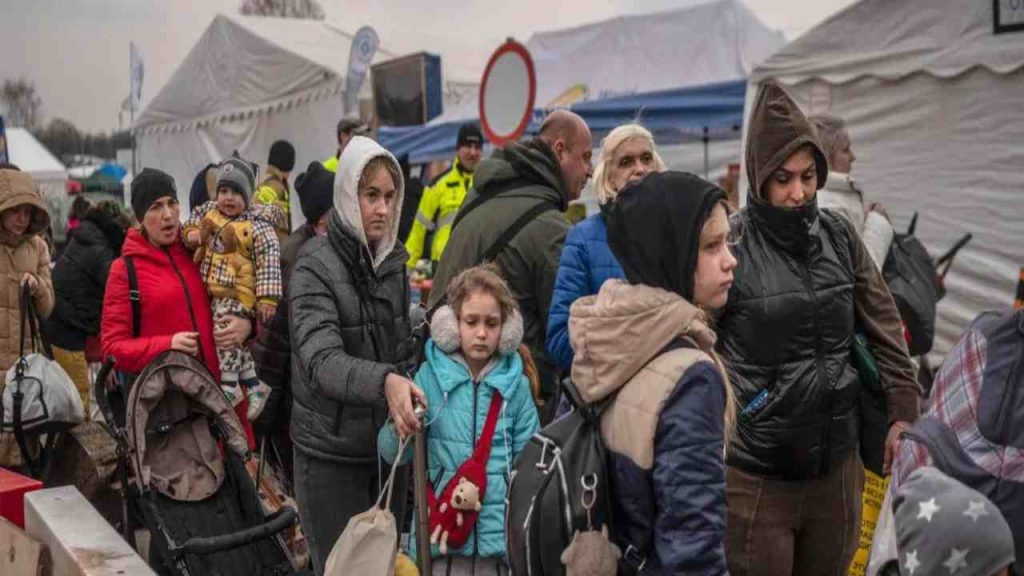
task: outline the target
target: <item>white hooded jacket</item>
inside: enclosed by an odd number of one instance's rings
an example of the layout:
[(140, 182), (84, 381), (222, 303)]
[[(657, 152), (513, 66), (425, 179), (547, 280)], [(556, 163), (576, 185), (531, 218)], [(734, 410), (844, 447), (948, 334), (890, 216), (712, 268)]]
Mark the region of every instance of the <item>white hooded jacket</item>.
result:
[[(334, 182), (334, 207), (345, 227), (353, 231), (371, 253), (374, 271), (377, 270), (396, 245), (398, 233), (398, 218), (401, 213), (404, 196), (404, 181), (401, 175), (400, 165), (393, 155), (372, 139), (361, 136), (355, 136), (350, 140), (340, 158)], [(376, 251), (370, 249), (363, 226), (358, 196), (358, 184), (366, 165), (376, 157), (385, 157), (391, 162), (398, 177), (396, 183), (397, 198), (392, 213), (388, 236), (376, 247)]]

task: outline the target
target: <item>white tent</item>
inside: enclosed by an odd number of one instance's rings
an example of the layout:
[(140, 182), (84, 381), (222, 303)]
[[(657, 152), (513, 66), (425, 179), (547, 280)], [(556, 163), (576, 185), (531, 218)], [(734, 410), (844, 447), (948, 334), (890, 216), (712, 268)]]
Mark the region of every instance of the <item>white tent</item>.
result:
[[(1009, 307), (1024, 254), (1024, 173), (1021, 153), (1024, 136), (1024, 33), (995, 34), (993, 4), (1002, 5), (1004, 21), (1024, 21), (1021, 3), (953, 0), (861, 0), (799, 37), (755, 69), (747, 91), (747, 116), (759, 82), (773, 78), (785, 85), (807, 113), (827, 112), (846, 119), (857, 159), (852, 170), (869, 200), (884, 202), (898, 230), (905, 228), (914, 212), (920, 212), (917, 234), (937, 257), (968, 231), (975, 239), (960, 253), (946, 281), (948, 295), (940, 305), (935, 353), (945, 354), (969, 323), (982, 310)], [(1006, 14), (1016, 6), (1018, 14)]]
[[(218, 15), (159, 93), (155, 95), (135, 123), (139, 167), (157, 167), (171, 174), (177, 182), (180, 201), (187, 207), (189, 189), (198, 169), (238, 151), (243, 156), (264, 166), (271, 143), (282, 138), (296, 146), (296, 176), (312, 161), (325, 159), (336, 147), (335, 123), (344, 115), (343, 98), (352, 36), (324, 21)], [(293, 225), (303, 221), (297, 198), (293, 198)], [(374, 63), (396, 56), (381, 47), (376, 54)], [(371, 95), (369, 76), (359, 92), (364, 97)]]
[[(786, 43), (783, 34), (768, 27), (739, 0), (712, 0), (705, 3), (649, 14), (629, 15), (572, 28), (535, 34), (525, 43), (535, 61), (538, 83), (537, 106), (545, 106), (575, 86), (585, 86), (589, 100), (675, 88), (702, 86), (747, 78), (759, 63), (778, 51)], [(692, 143), (659, 147), (659, 152), (669, 167), (703, 174), (705, 163), (704, 149), (699, 139), (695, 137)], [(709, 146), (707, 162), (711, 180), (723, 175), (730, 163), (739, 161), (741, 143), (735, 138), (713, 138)]]
[(27, 130), (22, 128), (7, 128), (6, 133), (10, 162), (18, 166), (21, 170), (30, 174), (45, 197), (50, 198), (59, 198), (66, 196), (66, 185), (68, 178), (67, 168), (44, 146)]
[[(525, 43), (534, 60), (538, 87), (536, 108), (548, 108), (558, 100), (563, 104), (572, 103), (573, 97), (590, 100), (670, 89), (704, 86), (746, 79), (757, 64), (786, 44), (782, 33), (769, 28), (739, 0), (711, 0), (705, 3), (650, 14), (628, 15), (571, 28), (534, 34)], [(478, 91), (473, 91), (457, 106), (447, 108), (445, 113), (428, 123), (432, 128), (450, 124), (448, 132), (438, 131), (444, 141), (426, 140), (419, 145), (426, 150), (412, 155), (446, 160), (450, 157), (458, 124), (478, 118)], [(690, 143), (658, 147), (668, 167), (703, 173), (705, 159), (703, 147), (697, 135)], [(719, 136), (710, 142), (708, 162), (712, 179), (721, 175), (730, 163), (738, 161), (740, 150), (739, 139)]]
[[(739, 0), (712, 0), (706, 3), (656, 13), (624, 16), (571, 28), (533, 34), (525, 44), (534, 60), (537, 82), (536, 107), (545, 109), (561, 96), (576, 88), (581, 101), (669, 89), (707, 85), (747, 78), (757, 64), (783, 46), (785, 39), (781, 32), (768, 28)], [(448, 110), (429, 124), (476, 119), (478, 115), (478, 97), (475, 93), (466, 97), (460, 106)]]

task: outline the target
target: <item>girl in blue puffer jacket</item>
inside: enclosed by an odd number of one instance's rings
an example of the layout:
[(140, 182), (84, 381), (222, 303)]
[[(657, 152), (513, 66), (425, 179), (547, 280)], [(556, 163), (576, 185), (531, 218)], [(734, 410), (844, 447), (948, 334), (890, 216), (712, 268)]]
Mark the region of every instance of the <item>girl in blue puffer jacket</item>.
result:
[[(438, 309), (431, 322), (432, 339), (426, 344), (426, 361), (415, 376), (415, 383), (425, 392), (428, 408), (427, 419), (428, 475), (435, 493), (440, 497), (464, 464), (479, 451), (493, 398), (499, 395), (494, 412), (496, 418), (486, 462), (486, 484), (476, 525), (465, 543), (442, 552), (438, 546), (432, 546), (434, 574), (507, 575), (504, 524), (506, 491), (514, 459), (539, 427), (539, 421), (521, 356), (518, 352), (523, 330), (516, 302), (506, 284), (491, 266), (479, 266), (462, 272), (450, 284), (447, 291), (448, 305)], [(398, 455), (399, 438), (393, 426), (389, 424), (380, 429), (378, 451), (386, 461), (393, 462)], [(413, 527), (410, 553), (415, 557), (415, 536)], [(409, 449), (401, 458), (404, 462), (412, 456)]]

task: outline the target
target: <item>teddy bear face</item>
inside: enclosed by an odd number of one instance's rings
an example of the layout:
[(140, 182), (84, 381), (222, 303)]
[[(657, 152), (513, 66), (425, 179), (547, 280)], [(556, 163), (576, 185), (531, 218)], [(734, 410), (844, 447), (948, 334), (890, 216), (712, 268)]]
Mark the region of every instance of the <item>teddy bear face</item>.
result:
[(215, 252), (223, 254), (228, 254), (236, 252), (238, 247), (237, 228), (231, 223), (227, 223), (222, 229), (215, 239), (212, 248)]
[(453, 491), (451, 499), (451, 504), (454, 509), (468, 511), (479, 511), (481, 508), (479, 488), (474, 484), (465, 478), (460, 478), (459, 482)]

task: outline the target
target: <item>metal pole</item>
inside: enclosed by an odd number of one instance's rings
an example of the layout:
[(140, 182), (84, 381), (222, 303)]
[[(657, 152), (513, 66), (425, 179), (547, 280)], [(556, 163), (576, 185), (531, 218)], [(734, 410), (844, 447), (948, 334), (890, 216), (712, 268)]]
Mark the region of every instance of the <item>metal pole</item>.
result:
[(131, 107), (129, 132), (130, 131), (132, 140), (132, 174), (133, 178), (138, 173), (136, 158), (136, 139), (134, 131), (134, 120), (135, 106), (133, 100)]
[[(427, 488), (428, 484), (427, 471), (427, 449), (425, 427), (421, 426), (414, 436), (414, 457), (413, 462), (414, 484), (414, 499), (416, 523), (417, 562), (420, 576), (428, 576), (432, 573), (431, 562), (431, 550), (429, 528), (429, 512), (427, 500)], [(426, 412), (421, 407), (417, 407), (416, 414), (422, 419)]]

